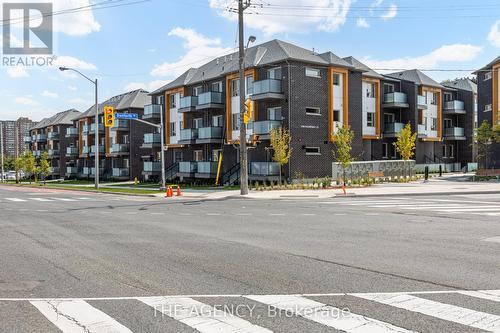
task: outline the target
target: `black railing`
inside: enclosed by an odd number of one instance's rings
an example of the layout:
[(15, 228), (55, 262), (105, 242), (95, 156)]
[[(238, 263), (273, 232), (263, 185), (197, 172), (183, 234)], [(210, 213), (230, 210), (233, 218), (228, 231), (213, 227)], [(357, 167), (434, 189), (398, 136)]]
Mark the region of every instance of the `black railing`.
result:
[(234, 165), (233, 165), (230, 170), (225, 173), (222, 178), (222, 183), (226, 186), (230, 186), (234, 185), (239, 182), (240, 178), (240, 164), (238, 163)]
[(165, 169), (165, 176), (166, 180), (172, 180), (176, 178), (179, 171), (179, 163), (178, 162), (174, 163)]

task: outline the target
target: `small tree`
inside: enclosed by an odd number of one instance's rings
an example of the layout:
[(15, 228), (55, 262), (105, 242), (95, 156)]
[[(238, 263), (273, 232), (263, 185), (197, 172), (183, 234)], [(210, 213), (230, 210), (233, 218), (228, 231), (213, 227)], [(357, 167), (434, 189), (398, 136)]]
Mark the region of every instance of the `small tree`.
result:
[[(401, 156), (405, 164), (414, 156), (415, 152), (416, 145), (417, 133), (412, 133), (411, 126), (409, 122), (401, 131), (402, 132), (397, 133), (397, 140), (394, 144), (396, 150)], [(411, 176), (411, 171), (409, 168), (409, 176)]]
[(41, 155), (39, 163), (38, 171), (40, 175), (43, 180), (45, 186), (46, 177), (51, 174), (51, 168), (50, 164), (48, 160), (48, 154), (46, 151), (41, 154)]
[(30, 185), (32, 181), (32, 177), (36, 174), (37, 169), (37, 165), (35, 157), (34, 157), (30, 151), (26, 151), (22, 158), (23, 158), (23, 170), (25, 174), (29, 177)]
[(23, 171), (24, 165), (24, 159), (21, 157), (17, 157), (19, 158), (14, 159), (14, 169), (16, 173), (16, 183), (19, 183), (20, 178), (19, 174), (22, 169)]
[(354, 160), (352, 153), (352, 142), (354, 137), (354, 133), (348, 125), (344, 125), (344, 126), (338, 129), (336, 134), (334, 134), (334, 142), (335, 148), (333, 151), (334, 158), (342, 167), (343, 179), (344, 187), (346, 183), (346, 171), (349, 166)]
[(491, 146), (493, 142), (500, 142), (500, 126), (498, 125), (491, 127), (488, 121), (484, 120), (480, 126), (477, 129), (474, 136), (474, 140), (477, 146), (478, 151), (477, 156), (478, 160), (483, 162), (485, 168), (488, 168), (490, 164)]
[(282, 179), (282, 166), (288, 164), (293, 150), (290, 146), (291, 142), (291, 135), (289, 130), (281, 127), (271, 130), (270, 135), (270, 144), (274, 151), (273, 156), (273, 160), (279, 164), (279, 179), (281, 185)]

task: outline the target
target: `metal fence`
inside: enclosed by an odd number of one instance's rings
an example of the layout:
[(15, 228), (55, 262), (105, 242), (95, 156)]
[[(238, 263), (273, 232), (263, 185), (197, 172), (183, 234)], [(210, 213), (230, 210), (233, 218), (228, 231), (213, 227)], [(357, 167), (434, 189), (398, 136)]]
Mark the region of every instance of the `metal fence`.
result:
[[(384, 177), (400, 177), (415, 173), (415, 161), (413, 160), (406, 161), (400, 160), (393, 160), (389, 161), (370, 161), (354, 162), (349, 165), (346, 170), (346, 179), (356, 179), (368, 177), (370, 173), (382, 173)], [(342, 166), (338, 163), (333, 163), (332, 168), (332, 179), (338, 179), (343, 177), (343, 171)]]

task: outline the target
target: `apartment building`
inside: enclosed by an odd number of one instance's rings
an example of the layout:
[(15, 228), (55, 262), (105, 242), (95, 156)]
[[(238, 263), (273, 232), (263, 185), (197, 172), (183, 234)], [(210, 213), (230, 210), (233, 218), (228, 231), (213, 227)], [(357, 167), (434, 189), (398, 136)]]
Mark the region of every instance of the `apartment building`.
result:
[[(486, 119), (490, 125), (496, 125), (500, 124), (500, 101), (499, 97), (500, 93), (500, 57), (498, 57), (487, 65), (476, 72), (478, 85), (478, 120), (480, 125)], [(500, 144), (495, 142), (492, 146), (492, 154), (490, 159), (486, 163), (482, 161), (482, 167), (491, 168), (500, 168)]]
[[(67, 149), (66, 155), (69, 160), (66, 171), (66, 178), (95, 178), (95, 156), (99, 153), (99, 174), (102, 179), (127, 180), (141, 177), (142, 172), (141, 153), (141, 146), (143, 142), (143, 135), (151, 130), (147, 125), (131, 120), (116, 119), (113, 128), (104, 127), (104, 119), (103, 110), (105, 106), (113, 106), (118, 113), (135, 113), (142, 117), (144, 112), (144, 105), (149, 103), (150, 98), (145, 90), (136, 90), (112, 97), (99, 105), (99, 119), (97, 128), (95, 122), (95, 107), (91, 107), (84, 113), (73, 119), (73, 126), (67, 129), (66, 136), (73, 138), (74, 145)], [(97, 152), (95, 142), (95, 131), (99, 131), (99, 146)]]
[(0, 121), (0, 129), (3, 133), (3, 142), (1, 143), (3, 146), (3, 151), (6, 157), (17, 157), (21, 156), (24, 152), (26, 148), (24, 140), (25, 136), (27, 136), (29, 128), (30, 128), (36, 125), (36, 123), (27, 118), (22, 117), (13, 121)]
[(50, 177), (54, 179), (59, 178), (64, 178), (65, 174), (64, 169), (69, 160), (65, 151), (73, 146), (73, 140), (65, 136), (66, 130), (73, 125), (72, 119), (82, 113), (74, 109), (70, 109), (59, 113), (49, 118), (45, 118), (29, 130), (29, 136), (25, 138), (25, 142), (27, 142), (31, 151), (36, 158), (40, 158), (43, 152), (48, 152), (48, 156), (51, 169)]

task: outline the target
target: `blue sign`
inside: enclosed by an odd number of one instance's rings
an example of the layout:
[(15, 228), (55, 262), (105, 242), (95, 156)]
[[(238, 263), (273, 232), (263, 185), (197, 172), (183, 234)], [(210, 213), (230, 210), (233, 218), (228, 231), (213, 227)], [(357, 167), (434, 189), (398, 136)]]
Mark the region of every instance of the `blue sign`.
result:
[(118, 119), (138, 119), (138, 114), (120, 113), (115, 113), (115, 118)]

